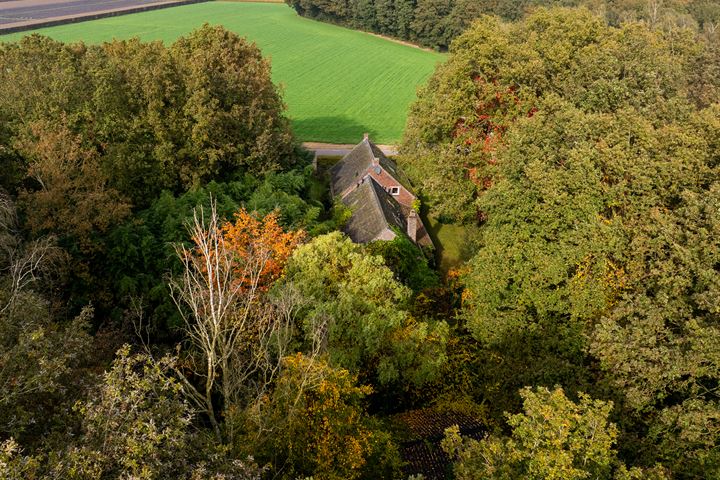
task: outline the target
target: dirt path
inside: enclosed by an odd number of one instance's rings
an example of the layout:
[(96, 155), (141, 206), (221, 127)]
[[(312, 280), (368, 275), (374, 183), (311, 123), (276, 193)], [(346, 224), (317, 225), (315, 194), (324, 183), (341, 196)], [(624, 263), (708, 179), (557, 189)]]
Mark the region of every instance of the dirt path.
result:
[(399, 44), (407, 46), (421, 50), (433, 53), (437, 53), (436, 51), (430, 48), (424, 47), (410, 42), (379, 34), (371, 32), (364, 31), (358, 30), (369, 35), (381, 38), (388, 41)]

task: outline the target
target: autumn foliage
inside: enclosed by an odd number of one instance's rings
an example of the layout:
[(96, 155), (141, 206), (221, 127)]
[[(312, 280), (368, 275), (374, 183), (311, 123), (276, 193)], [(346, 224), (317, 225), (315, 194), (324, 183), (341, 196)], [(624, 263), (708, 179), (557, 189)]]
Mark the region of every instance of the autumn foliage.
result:
[(357, 376), (342, 368), (334, 368), (324, 360), (313, 359), (299, 353), (283, 358), (283, 372), (276, 385), (276, 389), (265, 407), (265, 414), (276, 426), (265, 436), (267, 443), (266, 448), (271, 450), (278, 460), (293, 470), (284, 478), (294, 478), (298, 474), (314, 473), (314, 478), (326, 480), (350, 480), (360, 478), (372, 449), (374, 433), (365, 425), (362, 399), (372, 393), (372, 387), (358, 384)]
[(281, 275), (287, 260), (293, 251), (305, 238), (305, 232), (301, 230), (284, 232), (278, 221), (278, 216), (274, 211), (261, 219), (255, 217), (242, 208), (235, 216), (235, 221), (226, 223), (222, 228), (222, 234), (227, 246), (237, 257), (236, 278), (245, 288), (254, 285), (262, 289), (267, 289)]

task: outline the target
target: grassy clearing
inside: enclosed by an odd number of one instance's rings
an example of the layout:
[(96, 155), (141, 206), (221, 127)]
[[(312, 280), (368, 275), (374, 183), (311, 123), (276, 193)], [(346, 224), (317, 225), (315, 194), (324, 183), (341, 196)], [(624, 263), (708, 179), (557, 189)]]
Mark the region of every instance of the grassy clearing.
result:
[[(394, 143), (399, 140), (405, 125), (408, 107), (415, 97), (416, 88), (424, 82), (444, 56), (399, 44), (367, 34), (299, 17), (289, 6), (270, 3), (208, 2), (41, 29), (37, 32), (62, 41), (83, 41), (93, 43), (137, 36), (144, 40), (160, 40), (170, 42), (204, 23), (221, 24), (256, 43), (272, 62), (274, 82), (281, 84), (295, 132), (300, 140), (339, 143), (356, 143), (367, 131), (377, 143)], [(0, 36), (0, 41), (12, 41), (20, 38), (24, 33)]]
[(436, 259), (439, 271), (445, 276), (452, 268), (460, 266), (470, 258), (466, 228), (460, 225), (442, 223), (432, 217), (424, 217), (423, 221), (436, 248)]

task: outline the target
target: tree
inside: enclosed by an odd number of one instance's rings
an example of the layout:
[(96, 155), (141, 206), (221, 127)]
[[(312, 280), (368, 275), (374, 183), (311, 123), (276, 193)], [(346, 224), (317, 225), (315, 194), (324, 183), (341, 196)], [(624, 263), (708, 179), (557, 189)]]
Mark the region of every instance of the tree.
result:
[(707, 38), (715, 38), (720, 14), (718, 6), (710, 0), (625, 0), (621, 1), (601, 0), (487, 0), (480, 1), (464, 0), (431, 1), (425, 0), (379, 0), (359, 2), (355, 0), (285, 0), (299, 15), (391, 35), (401, 39), (444, 50), (477, 19), (485, 15), (498, 17), (503, 20), (516, 23), (533, 14), (540, 8), (563, 7), (584, 7), (604, 22), (614, 26), (632, 23), (643, 23), (652, 28), (666, 31), (684, 29), (694, 33), (703, 32)]
[(414, 10), (415, 4), (414, 0), (394, 0), (394, 6), (395, 18), (394, 24), (395, 32), (398, 37), (403, 39), (414, 40), (411, 26), (414, 18)]
[(27, 163), (27, 179), (18, 196), (18, 206), (22, 213), (25, 228), (29, 229), (34, 239), (49, 236), (57, 237), (57, 245), (66, 252), (69, 262), (61, 273), (70, 288), (65, 289), (69, 310), (74, 313), (94, 299), (101, 308), (110, 295), (108, 287), (92, 266), (106, 253), (105, 239), (110, 230), (129, 216), (131, 207), (127, 199), (109, 184), (109, 180), (102, 170), (100, 157), (94, 148), (85, 144), (80, 136), (70, 130), (67, 117), (63, 116), (57, 120), (39, 120), (29, 125), (28, 131), (16, 136), (15, 147)]
[(607, 420), (613, 403), (594, 400), (582, 393), (577, 404), (567, 399), (562, 389), (526, 388), (519, 393), (523, 399), (523, 413), (508, 416), (508, 424), (512, 429), (511, 438), (490, 436), (480, 441), (460, 438), (457, 426), (447, 430), (442, 445), (444, 450), (455, 459), (454, 472), (458, 480), (481, 478), (488, 479), (512, 479), (516, 478), (577, 480), (589, 478), (600, 479), (661, 479), (666, 478), (659, 469), (646, 472), (637, 469), (628, 470), (616, 461), (616, 453), (612, 448), (617, 436), (617, 428)]
[(285, 478), (291, 478), (304, 474), (327, 480), (354, 479), (359, 478), (373, 447), (373, 433), (365, 424), (364, 413), (361, 400), (373, 391), (369, 386), (357, 386), (357, 377), (344, 369), (331, 368), (324, 360), (309, 358), (299, 354), (283, 358), (283, 370), (270, 397), (261, 401), (255, 408), (261, 410), (256, 418), (263, 424), (255, 441), (260, 441), (259, 448), (267, 454)]
[[(650, 465), (660, 461), (680, 477), (714, 476), (717, 467), (716, 413), (714, 352), (708, 348), (717, 334), (712, 303), (716, 265), (711, 232), (715, 229), (712, 213), (717, 177), (717, 109), (696, 110), (707, 103), (694, 88), (707, 81), (687, 74), (709, 51), (691, 44), (686, 32), (658, 32), (636, 24), (612, 28), (585, 12), (570, 10), (539, 10), (512, 26), (485, 17), (457, 39), (447, 64), (441, 66), (422, 93), (408, 123), (406, 158), (439, 212), (479, 226), (479, 246), (464, 275), (463, 321), (474, 339), (474, 392), (486, 399), (493, 414), (519, 401), (512, 393), (527, 385), (564, 385), (570, 393), (586, 391), (616, 399), (618, 424), (622, 429), (621, 454), (630, 461)], [(702, 92), (712, 98), (712, 87)]]
[(284, 107), (279, 92), (271, 81), (269, 64), (254, 45), (221, 28), (206, 25), (166, 47), (160, 42), (143, 43), (138, 40), (115, 41), (98, 46), (75, 45), (69, 46), (35, 35), (14, 44), (4, 44), (0, 51), (0, 59), (8, 68), (0, 72), (0, 117), (5, 120), (2, 137), (9, 145), (8, 157), (15, 158), (14, 141), (28, 135), (26, 124), (64, 125), (84, 149), (97, 155), (93, 168), (99, 168), (109, 186), (137, 206), (145, 207), (165, 188), (177, 193), (212, 179), (228, 180), (239, 171), (262, 173), (294, 166), (298, 160), (288, 120), (283, 115)]
[[(335, 220), (322, 220), (323, 206), (304, 198), (309, 181), (309, 172), (293, 170), (282, 173), (272, 173), (258, 178), (247, 173), (234, 182), (211, 182), (201, 187), (193, 188), (180, 195), (165, 191), (146, 209), (137, 212), (124, 223), (115, 227), (106, 238), (107, 253), (98, 269), (105, 273), (112, 287), (112, 301), (103, 304), (113, 318), (120, 318), (136, 304), (144, 306), (143, 322), (156, 342), (173, 343), (178, 337), (178, 329), (183, 321), (169, 294), (167, 274), (179, 275), (182, 265), (172, 245), (191, 242), (186, 225), (192, 221), (193, 209), (199, 205), (210, 210), (210, 197), (216, 199), (218, 216), (223, 220), (231, 220), (234, 214), (244, 208), (259, 218), (277, 210), (277, 221), (284, 229), (314, 231), (324, 231), (335, 229)], [(97, 300), (93, 303), (99, 307)]]
[[(218, 393), (222, 394), (223, 414), (228, 418), (235, 409), (242, 409), (248, 400), (264, 394), (279, 368), (279, 360), (288, 344), (287, 331), (294, 315), (294, 297), (281, 296), (275, 304), (262, 302), (263, 282), (269, 281), (283, 262), (294, 242), (298, 242), (302, 234), (283, 235), (272, 216), (260, 223), (241, 213), (236, 224), (225, 227), (227, 238), (223, 234), (214, 201), (207, 220), (202, 206), (195, 211), (193, 223), (189, 226), (194, 245), (191, 249), (179, 244), (177, 253), (183, 264), (183, 275), (171, 283), (172, 296), (185, 321), (185, 332), (192, 347), (189, 370), (204, 383), (199, 389), (179, 370), (190, 398), (208, 417), (218, 440), (222, 439), (220, 424), (216, 416), (213, 398)], [(233, 440), (234, 432), (230, 427), (227, 432), (229, 439)], [(271, 238), (278, 233), (280, 238)]]
[(408, 289), (395, 280), (392, 271), (385, 266), (381, 257), (364, 254), (362, 248), (337, 232), (319, 237), (297, 249), (290, 259), (280, 288), (293, 286), (308, 303), (298, 316), (306, 350), (312, 344), (320, 344), (323, 351), (328, 353), (331, 365), (345, 368), (355, 374), (360, 373), (375, 385), (399, 385), (401, 381), (419, 385), (434, 377), (444, 360), (444, 349), (447, 333), (447, 324), (417, 321), (409, 316), (406, 309), (410, 297)]
[(369, 254), (382, 256), (385, 263), (395, 274), (396, 279), (412, 289), (416, 293), (439, 286), (440, 282), (437, 273), (429, 265), (425, 254), (404, 235), (397, 235), (395, 239), (388, 241), (376, 241), (367, 245), (366, 249)]
[(23, 455), (19, 446), (13, 439), (9, 439), (0, 444), (0, 474), (4, 478), (10, 480), (20, 480), (30, 478), (36, 478), (38, 470), (40, 470), (40, 461), (37, 457)]
[(82, 364), (90, 349), (91, 339), (88, 333), (92, 310), (88, 308), (63, 328), (51, 320), (47, 303), (40, 297), (29, 292), (21, 292), (14, 301), (13, 309), (0, 314), (0, 333), (3, 337), (0, 346), (0, 431), (18, 438), (24, 433), (32, 437), (47, 432), (51, 427), (50, 419), (79, 393), (74, 387), (74, 373)]
[(392, 0), (375, 0), (375, 14), (377, 26), (377, 30), (382, 34), (396, 36), (396, 17), (394, 1)]
[[(73, 114), (83, 109), (91, 97), (92, 85), (85, 74), (82, 61), (87, 51), (85, 46), (80, 44), (70, 46), (36, 34), (25, 36), (21, 41), (14, 43), (4, 42), (0, 49), (0, 63), (8, 67), (0, 73), (1, 83), (0, 108), (9, 136), (13, 136), (24, 123), (31, 123), (42, 118), (49, 120), (59, 120), (63, 114), (71, 115), (71, 121), (77, 118)], [(9, 141), (6, 147), (12, 147)]]
[(3, 273), (0, 277), (0, 432), (20, 438), (30, 430), (35, 434), (43, 433), (52, 426), (50, 420), (67, 401), (71, 403), (78, 392), (72, 388), (74, 382), (73, 373), (82, 363), (89, 350), (91, 339), (87, 332), (92, 314), (92, 308), (85, 308), (78, 317), (63, 326), (58, 325), (52, 317), (49, 303), (34, 290), (42, 290), (45, 275), (52, 272), (57, 255), (52, 239), (47, 238), (40, 241), (26, 242), (18, 236), (16, 211), (10, 199), (2, 195), (0, 201), (0, 266)]
[(352, 3), (352, 15), (353, 25), (357, 28), (372, 31), (377, 31), (378, 27), (376, 13), (375, 0), (354, 0)]
[(71, 446), (53, 467), (53, 475), (66, 478), (109, 478), (123, 476), (135, 478), (160, 478), (175, 473), (185, 465), (184, 453), (188, 446), (188, 429), (192, 416), (190, 407), (184, 400), (180, 384), (171, 377), (173, 359), (167, 357), (157, 361), (142, 355), (130, 355), (129, 347), (125, 346), (118, 352), (118, 356), (95, 396), (78, 407), (82, 422), (83, 436), (79, 446)]
[(660, 459), (685, 478), (713, 477), (720, 472), (720, 446), (716, 443), (720, 430), (720, 397), (714, 385), (720, 378), (718, 342), (720, 331), (716, 316), (720, 288), (717, 259), (720, 252), (717, 233), (720, 228), (720, 185), (714, 183), (709, 190), (701, 193), (685, 192), (676, 212), (658, 209), (651, 212), (649, 221), (635, 227), (632, 245), (636, 260), (626, 267), (632, 281), (626, 287), (615, 308), (608, 312), (593, 333), (591, 348), (609, 377), (622, 394), (627, 410), (628, 430), (647, 429), (648, 433), (641, 445), (643, 457)]
[(716, 41), (700, 42), (701, 52), (688, 64), (688, 71), (690, 88), (689, 97), (694, 101), (698, 108), (706, 108), (715, 102), (720, 98), (720, 55), (720, 42)]
[[(267, 215), (262, 219), (258, 220), (242, 208), (235, 216), (235, 222), (223, 224), (222, 233), (228, 249), (235, 255), (238, 268), (235, 272), (236, 278), (244, 288), (258, 288), (265, 291), (282, 273), (286, 263), (293, 251), (303, 240), (305, 233), (301, 230), (293, 231), (285, 233), (278, 223), (278, 214), (274, 212)], [(262, 266), (247, 268), (255, 260), (262, 262)]]
[(418, 0), (415, 9), (411, 26), (413, 32), (416, 37), (424, 45), (446, 51), (451, 42), (450, 33), (447, 28), (448, 24), (447, 18), (452, 9), (452, 0)]
[[(226, 448), (214, 443), (192, 424), (194, 413), (186, 398), (182, 384), (175, 376), (177, 359), (169, 356), (156, 359), (146, 354), (131, 354), (129, 346), (125, 345), (119, 350), (110, 370), (106, 372), (102, 383), (88, 399), (75, 405), (81, 421), (81, 435), (60, 450), (50, 452), (38, 478), (66, 478), (70, 479), (107, 478), (135, 478), (139, 479), (174, 478), (229, 480), (259, 480), (263, 472), (251, 459), (241, 460), (233, 457)], [(26, 465), (33, 458), (25, 458)], [(20, 463), (20, 458), (15, 456), (16, 463)]]
[(475, 203), (493, 184), (499, 159), (495, 155), (505, 145), (507, 131), (516, 121), (536, 115), (542, 100), (559, 97), (586, 113), (613, 113), (632, 108), (645, 118), (663, 122), (672, 120), (679, 105), (687, 105), (686, 91), (688, 80), (683, 67), (697, 54), (686, 48), (690, 39), (673, 39), (638, 25), (627, 25), (620, 29), (605, 26), (598, 18), (583, 10), (560, 9), (550, 10), (540, 9), (517, 24), (503, 24), (494, 18), (482, 17), (455, 42), (448, 62), (439, 66), (411, 108), (400, 157), (401, 162), (411, 176), (420, 179), (421, 193), (428, 197), (432, 212), (466, 223), (482, 223), (487, 215)]
[[(134, 264), (162, 263), (150, 257), (166, 251), (163, 243), (154, 252), (148, 235), (142, 235), (145, 242), (128, 245), (143, 223), (129, 214), (147, 210), (166, 189), (173, 197), (214, 179), (231, 182), (244, 180), (249, 171), (264, 179), (265, 174), (294, 166), (299, 159), (278, 89), (272, 84), (269, 65), (256, 47), (221, 29), (206, 26), (167, 47), (161, 42), (115, 41), (100, 45), (68, 45), (35, 35), (16, 43), (0, 45), (0, 62), (5, 66), (0, 73), (0, 157), (9, 163), (1, 180), (11, 194), (17, 193), (22, 225), (36, 239), (52, 234), (71, 260), (63, 271), (62, 301), (70, 317), (92, 301), (99, 318), (111, 317), (113, 324), (121, 324), (131, 301), (155, 307), (147, 317), (167, 335), (178, 319), (162, 296), (166, 293), (165, 266), (148, 271), (143, 264), (134, 275), (125, 275), (131, 267), (113, 262), (119, 258), (135, 260)], [(303, 202), (295, 190), (282, 193), (261, 181), (261, 192), (246, 191), (242, 202), (251, 200), (264, 210), (274, 200), (279, 207), (288, 206), (286, 217), (299, 224), (315, 224), (323, 208)]]
[(240, 168), (255, 173), (265, 172), (293, 166), (296, 161), (292, 136), (288, 119), (283, 116), (284, 107), (277, 88), (271, 82), (269, 62), (263, 58), (258, 48), (221, 27), (212, 27), (206, 24), (187, 37), (181, 37), (170, 50), (182, 75), (181, 86), (186, 94), (183, 123), (189, 133), (187, 146), (189, 155), (178, 165), (180, 176), (186, 186), (211, 178), (225, 178)]
[(67, 244), (77, 243), (80, 252), (89, 253), (102, 249), (99, 237), (130, 214), (130, 205), (117, 190), (108, 186), (108, 180), (100, 168), (100, 161), (96, 152), (84, 146), (81, 137), (73, 134), (65, 124), (58, 124), (45, 121), (39, 121), (31, 125), (29, 135), (19, 138), (15, 146), (29, 163), (27, 174), (38, 187), (21, 191), (19, 202), (27, 218), (26, 225), (38, 236), (50, 233), (57, 235)]

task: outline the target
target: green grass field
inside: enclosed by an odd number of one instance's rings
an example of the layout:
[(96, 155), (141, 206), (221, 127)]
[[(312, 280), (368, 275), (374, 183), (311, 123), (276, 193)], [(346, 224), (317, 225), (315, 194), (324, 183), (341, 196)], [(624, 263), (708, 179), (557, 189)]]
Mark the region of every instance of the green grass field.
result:
[[(300, 140), (339, 143), (353, 143), (361, 140), (364, 132), (370, 133), (372, 139), (379, 143), (393, 143), (399, 140), (405, 125), (409, 105), (415, 97), (416, 90), (445, 56), (399, 44), (364, 33), (302, 18), (285, 4), (226, 2), (208, 2), (41, 29), (36, 31), (62, 41), (83, 41), (93, 43), (136, 36), (144, 40), (160, 40), (170, 42), (204, 23), (221, 24), (256, 43), (272, 63), (274, 81), (282, 86), (284, 97), (296, 134)], [(0, 41), (14, 41), (25, 33), (0, 36)]]

